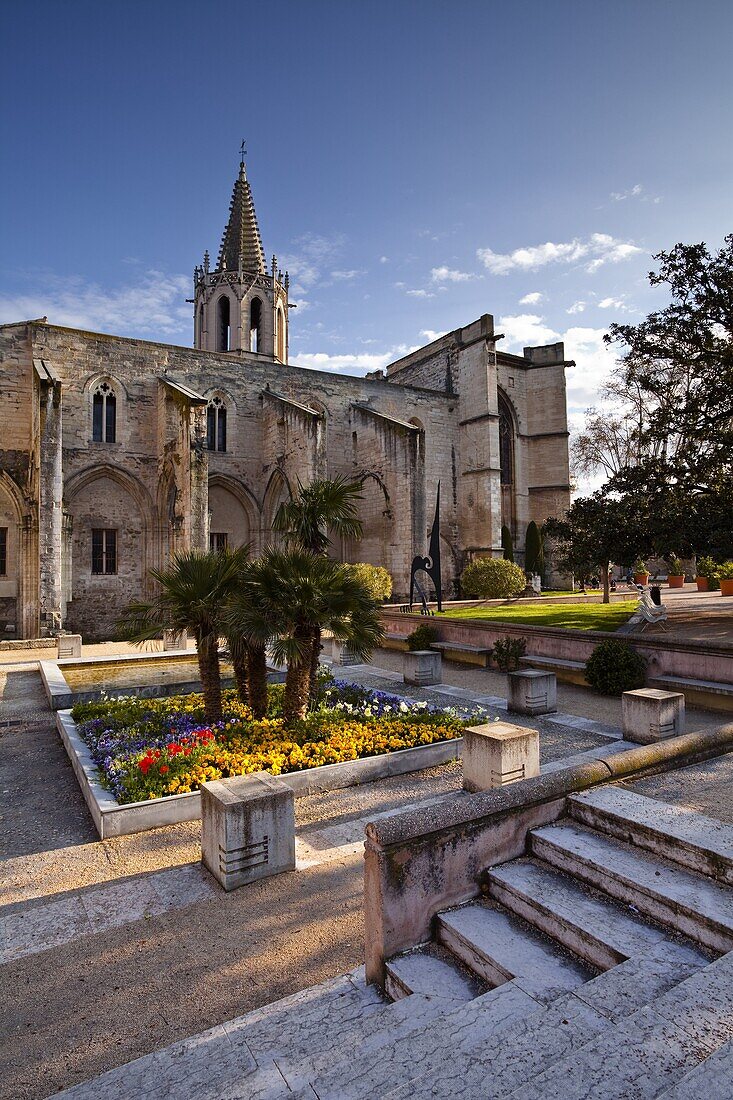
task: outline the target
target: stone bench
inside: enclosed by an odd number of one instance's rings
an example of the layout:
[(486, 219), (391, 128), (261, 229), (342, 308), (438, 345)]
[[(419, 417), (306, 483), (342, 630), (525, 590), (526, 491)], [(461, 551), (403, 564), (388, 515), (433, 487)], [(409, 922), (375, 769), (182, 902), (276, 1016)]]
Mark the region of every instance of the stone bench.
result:
[(468, 727), (464, 730), (462, 758), (463, 762), (463, 786), (466, 791), (475, 792), (496, 789), (540, 774), (539, 751), (539, 732), (533, 729), (517, 726), (507, 722), (491, 722), (478, 726)]
[(492, 647), (479, 647), (461, 643), (444, 641), (431, 643), (431, 648), (439, 651), (446, 660), (473, 665), (484, 668), (489, 668), (492, 651)]
[(566, 659), (537, 656), (526, 656), (520, 658), (520, 665), (526, 668), (532, 668), (555, 673), (557, 680), (587, 686), (587, 682), (585, 678), (585, 662)]
[(546, 670), (525, 669), (508, 673), (508, 693), (507, 712), (528, 715), (538, 715), (557, 712), (557, 690), (555, 673)]
[(733, 713), (733, 684), (689, 678), (673, 675), (651, 676), (648, 682), (649, 686), (667, 691), (684, 693), (687, 703), (729, 714)]
[(57, 635), (57, 653), (58, 659), (81, 658), (82, 654), (82, 636), (79, 634)]
[(381, 648), (386, 649), (400, 651), (406, 651), (407, 647), (406, 636), (401, 634), (393, 633), (386, 633), (381, 644)]
[(685, 711), (685, 695), (652, 687), (622, 692), (622, 727), (625, 740), (643, 744), (648, 744), (684, 733)]

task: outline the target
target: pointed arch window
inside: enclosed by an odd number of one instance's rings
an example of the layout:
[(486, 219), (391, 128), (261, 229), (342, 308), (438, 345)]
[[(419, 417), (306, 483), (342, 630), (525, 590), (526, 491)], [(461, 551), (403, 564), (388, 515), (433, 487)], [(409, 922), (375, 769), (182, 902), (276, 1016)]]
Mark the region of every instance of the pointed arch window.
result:
[(201, 350), (204, 345), (204, 309), (203, 305), (200, 305), (198, 313), (198, 345)]
[(250, 307), (250, 351), (255, 352), (260, 352), (262, 305), (260, 298), (256, 297), (252, 299)]
[(116, 443), (116, 396), (109, 382), (102, 382), (98, 387), (93, 396), (92, 437), (94, 442)]
[(217, 350), (227, 352), (231, 349), (230, 301), (228, 295), (222, 295), (219, 299), (217, 305)]
[(514, 421), (508, 401), (499, 393), (499, 437), (500, 459), (500, 478), (502, 486), (512, 486), (514, 482)]
[(221, 398), (215, 396), (209, 403), (207, 409), (207, 446), (209, 450), (223, 452), (227, 450), (227, 409)]

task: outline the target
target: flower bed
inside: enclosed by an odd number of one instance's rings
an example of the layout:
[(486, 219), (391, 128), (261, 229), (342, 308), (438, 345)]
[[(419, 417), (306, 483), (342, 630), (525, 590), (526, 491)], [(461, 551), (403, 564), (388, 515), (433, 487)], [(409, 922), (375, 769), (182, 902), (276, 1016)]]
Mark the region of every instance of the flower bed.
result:
[(196, 791), (203, 782), (264, 770), (276, 775), (432, 744), (460, 737), (468, 720), (453, 710), (435, 707), (423, 702), (408, 703), (396, 696), (335, 681), (322, 685), (318, 707), (295, 729), (285, 729), (281, 715), (282, 685), (270, 686), (268, 716), (256, 721), (233, 690), (223, 692), (223, 721), (211, 727), (204, 722), (202, 695), (198, 694), (152, 700), (126, 697), (76, 705), (71, 713), (98, 769), (101, 784), (113, 794), (119, 805)]

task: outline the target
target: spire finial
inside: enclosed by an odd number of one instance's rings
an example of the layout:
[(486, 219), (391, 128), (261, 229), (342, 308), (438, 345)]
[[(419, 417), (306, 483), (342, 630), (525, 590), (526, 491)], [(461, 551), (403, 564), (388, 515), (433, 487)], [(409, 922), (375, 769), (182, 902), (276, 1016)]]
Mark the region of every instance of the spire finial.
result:
[(245, 169), (245, 158), (247, 153), (246, 146), (246, 140), (243, 139), (240, 146), (240, 169)]

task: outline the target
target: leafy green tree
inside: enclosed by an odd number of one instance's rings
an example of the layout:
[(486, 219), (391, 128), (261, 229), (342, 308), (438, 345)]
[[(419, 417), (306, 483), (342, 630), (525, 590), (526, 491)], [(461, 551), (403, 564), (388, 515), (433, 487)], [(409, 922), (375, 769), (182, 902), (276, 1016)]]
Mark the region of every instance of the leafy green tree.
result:
[(563, 518), (551, 518), (544, 522), (544, 530), (547, 537), (552, 540), (555, 559), (561, 570), (583, 579), (598, 570), (602, 582), (604, 603), (610, 602), (609, 572), (611, 563), (625, 564), (648, 552), (651, 546), (648, 530), (648, 511), (638, 509), (635, 501), (611, 496), (601, 490), (589, 497), (577, 498)]
[(251, 643), (270, 644), (276, 660), (287, 664), (283, 711), (287, 724), (291, 725), (306, 716), (310, 694), (310, 674), (315, 643), (314, 626), (332, 631), (335, 638), (348, 644), (360, 656), (366, 659), (383, 638), (378, 602), (373, 598), (368, 589), (348, 568), (319, 554), (301, 550), (270, 550), (248, 567), (246, 583), (234, 594), (227, 611), (227, 625)]
[(247, 561), (248, 547), (218, 552), (187, 551), (176, 554), (167, 570), (151, 570), (151, 577), (157, 582), (158, 590), (152, 600), (135, 602), (129, 605), (118, 626), (119, 635), (135, 643), (158, 637), (163, 630), (187, 630), (195, 638), (206, 720), (212, 724), (221, 720), (221, 684), (219, 654), (219, 637), (223, 633), (222, 616), (225, 605), (240, 581)]
[[(327, 556), (332, 535), (345, 540), (359, 540), (362, 536), (362, 525), (358, 515), (358, 504), (362, 497), (362, 484), (344, 477), (332, 479), (321, 479), (305, 485), (299, 482), (295, 496), (281, 504), (274, 518), (273, 529), (282, 534), (288, 547)], [(315, 699), (317, 692), (317, 676), (321, 644), (321, 629), (314, 622), (311, 666), (309, 679), (311, 699)]]

